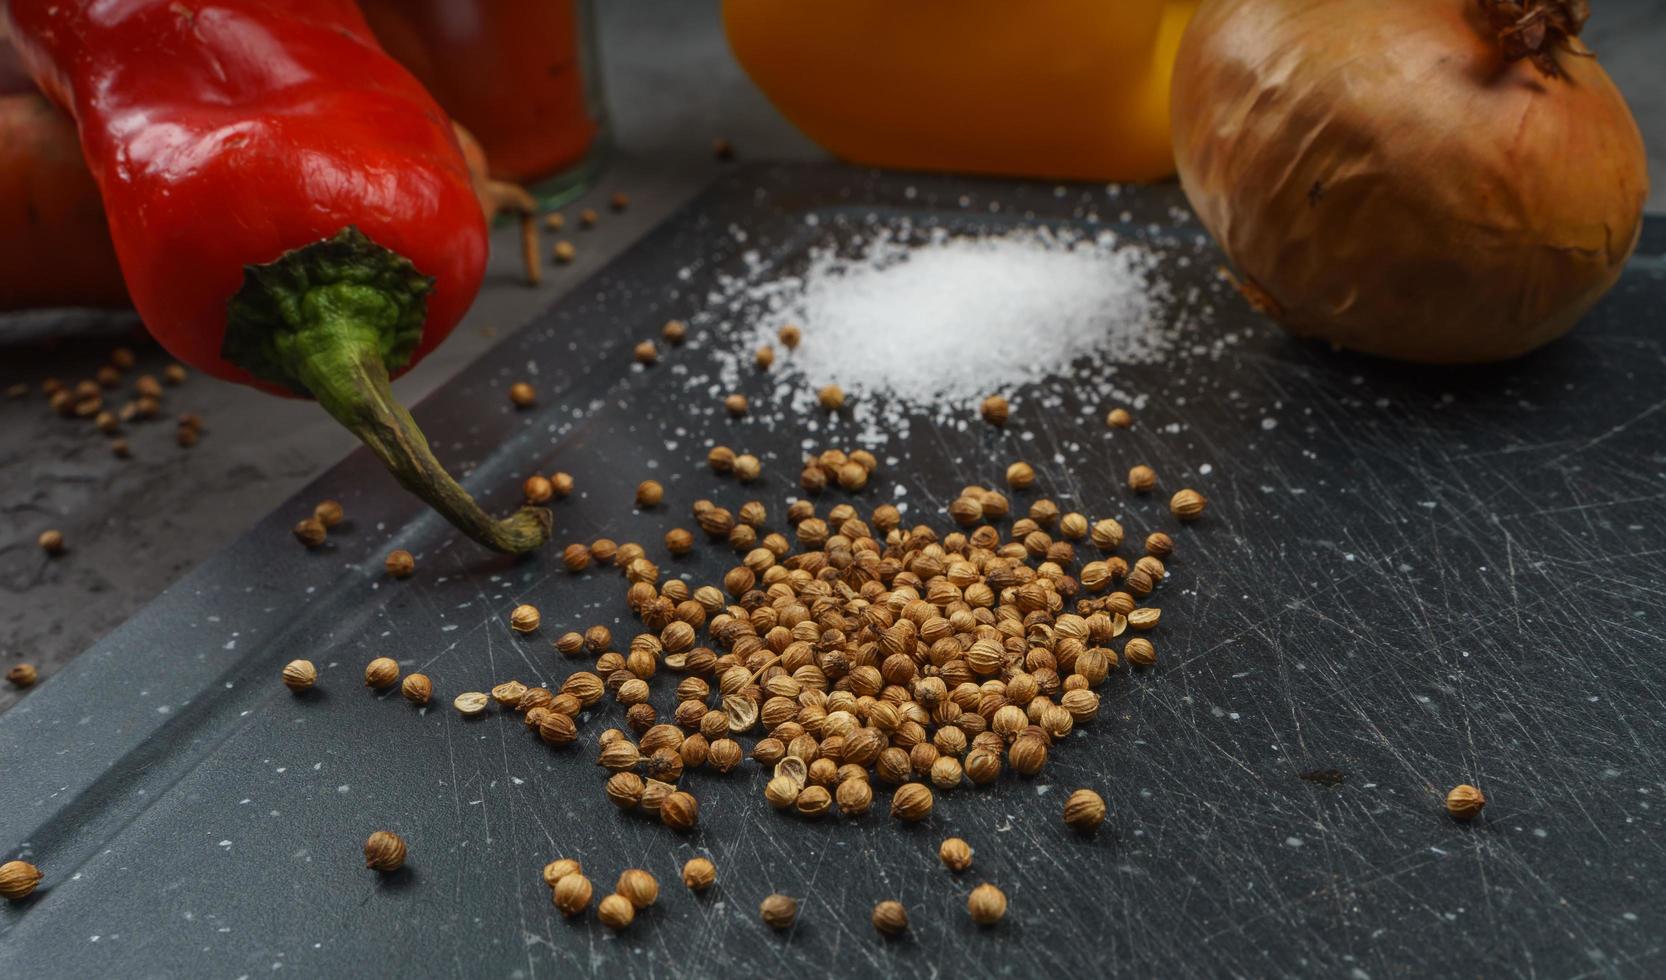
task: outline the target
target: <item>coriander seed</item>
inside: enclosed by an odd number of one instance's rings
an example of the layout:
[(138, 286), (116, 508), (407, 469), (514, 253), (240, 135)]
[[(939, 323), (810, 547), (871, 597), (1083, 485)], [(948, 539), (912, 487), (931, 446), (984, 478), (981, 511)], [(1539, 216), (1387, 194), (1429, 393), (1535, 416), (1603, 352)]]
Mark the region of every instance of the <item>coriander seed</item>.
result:
[(414, 673), (405, 677), (401, 685), (401, 693), (406, 700), (414, 704), (425, 705), (429, 702), (432, 694), (432, 683), (426, 675), (419, 673)]
[(1146, 537), (1144, 548), (1148, 554), (1160, 559), (1169, 557), (1173, 550), (1173, 542), (1171, 537), (1163, 532), (1154, 532)]
[(621, 874), (616, 887), (616, 894), (625, 897), (635, 909), (640, 910), (648, 908), (654, 904), (659, 894), (659, 886), (653, 875), (642, 869), (628, 869)]
[(517, 706), (528, 690), (525, 684), (516, 680), (512, 680), (495, 685), (490, 692), (493, 699), (499, 704), (511, 707)]
[(818, 393), (818, 400), (822, 408), (831, 411), (837, 411), (843, 408), (845, 403), (845, 395), (843, 389), (834, 383), (820, 389)]
[(1135, 637), (1128, 640), (1123, 652), (1123, 656), (1131, 665), (1139, 667), (1149, 667), (1155, 664), (1156, 656), (1154, 646), (1151, 641), (1142, 637)]
[(512, 629), (516, 632), (526, 634), (536, 631), (540, 627), (541, 617), (538, 609), (530, 604), (522, 604), (517, 606), (512, 610), (509, 621)]
[(567, 545), (563, 550), (562, 559), (564, 565), (568, 572), (577, 573), (582, 572), (589, 566), (591, 558), (590, 549), (582, 543), (575, 542)]
[(163, 369), (163, 380), (171, 386), (177, 386), (184, 383), (188, 375), (186, 369), (180, 363), (171, 363)]
[(645, 784), (641, 777), (634, 772), (620, 771), (609, 777), (604, 789), (605, 795), (618, 809), (627, 810), (634, 808), (641, 802), (645, 789)]
[(339, 525), (344, 519), (344, 509), (338, 501), (328, 499), (318, 503), (315, 507), (313, 516), (327, 528), (333, 528)]
[(775, 356), (774, 349), (769, 345), (763, 345), (755, 352), (754, 359), (755, 367), (759, 370), (768, 370), (774, 362)]
[(563, 229), (565, 225), (565, 216), (558, 212), (551, 212), (545, 216), (544, 223), (546, 230), (553, 231), (559, 231)]
[(698, 821), (698, 802), (693, 795), (685, 791), (677, 791), (670, 794), (662, 801), (659, 813), (661, 821), (669, 829), (679, 832), (686, 832), (692, 829)]
[(557, 240), (552, 247), (552, 256), (555, 261), (564, 264), (569, 264), (576, 259), (576, 248), (570, 240)]
[(772, 894), (764, 899), (760, 905), (760, 915), (764, 922), (773, 929), (784, 930), (791, 928), (795, 921), (798, 910), (798, 904), (796, 900), (781, 894)]
[(675, 528), (666, 532), (664, 539), (665, 546), (668, 552), (674, 556), (681, 556), (690, 552), (694, 544), (694, 538), (691, 532), (682, 528)]
[(303, 659), (297, 659), (288, 663), (281, 672), (282, 683), (292, 691), (298, 693), (308, 690), (315, 684), (317, 677), (317, 669), (311, 661)]
[(999, 395), (990, 395), (981, 402), (980, 411), (983, 420), (993, 426), (1000, 427), (1005, 425), (1009, 417), (1009, 406), (1007, 400)]
[(981, 926), (991, 926), (999, 922), (1005, 915), (1007, 908), (1007, 899), (1000, 889), (990, 883), (982, 883), (969, 894), (967, 906), (970, 916), (974, 922)]
[(558, 878), (552, 885), (552, 901), (556, 908), (565, 916), (570, 917), (580, 914), (589, 907), (593, 893), (593, 886), (589, 879), (581, 873), (575, 870)]
[(716, 871), (714, 863), (705, 857), (695, 857), (686, 862), (682, 871), (682, 880), (686, 887), (697, 893), (707, 891), (716, 881)]
[(724, 398), (724, 406), (729, 415), (736, 418), (745, 416), (748, 411), (748, 398), (742, 393), (731, 393)]
[(34, 864), (19, 859), (0, 864), (0, 896), (10, 901), (20, 901), (33, 893), (44, 876)]
[(801, 789), (793, 805), (799, 815), (812, 819), (822, 817), (832, 807), (832, 795), (823, 785), (810, 785)]
[(959, 873), (966, 870), (971, 866), (973, 858), (973, 850), (965, 840), (957, 837), (952, 837), (944, 840), (939, 847), (939, 857), (942, 863), (951, 871)]
[(905, 822), (914, 823), (926, 819), (930, 814), (933, 807), (934, 799), (931, 791), (924, 783), (906, 783), (898, 788), (892, 797), (891, 808), (892, 816)]
[(670, 319), (662, 326), (662, 337), (669, 345), (680, 345), (686, 340), (687, 332), (687, 326), (684, 321), (676, 319)]
[(1137, 493), (1145, 493), (1154, 489), (1157, 484), (1157, 477), (1155, 472), (1151, 467), (1141, 464), (1133, 467), (1129, 470), (1127, 481), (1128, 488)]
[(635, 499), (638, 506), (645, 509), (656, 507), (662, 502), (664, 495), (664, 488), (659, 482), (649, 479), (641, 482), (636, 489)]
[(575, 483), (574, 479), (569, 473), (558, 471), (549, 477), (553, 493), (556, 497), (565, 498), (572, 493)]
[(1111, 410), (1106, 417), (1107, 427), (1128, 429), (1133, 423), (1132, 415), (1125, 409), (1119, 407)]
[(537, 401), (536, 391), (531, 384), (524, 382), (514, 382), (509, 388), (508, 395), (513, 406), (518, 409), (531, 408)]
[(1087, 833), (1097, 829), (1102, 823), (1106, 814), (1106, 806), (1100, 794), (1088, 789), (1079, 789), (1072, 793), (1064, 805), (1063, 816), (1064, 822), (1078, 832)]
[(905, 907), (899, 902), (892, 900), (878, 902), (871, 915), (871, 921), (875, 929), (884, 936), (893, 937), (905, 932), (909, 923)]
[(568, 875), (582, 873), (582, 867), (578, 861), (570, 858), (559, 858), (545, 865), (542, 871), (542, 875), (547, 885), (553, 888), (560, 879)]
[(865, 779), (847, 779), (840, 783), (835, 792), (835, 799), (841, 815), (848, 817), (859, 817), (869, 812), (872, 802), (872, 789)]
[(581, 227), (587, 229), (592, 227), (597, 223), (598, 217), (597, 212), (593, 209), (586, 208), (581, 211), (579, 217), (579, 223)]
[(526, 479), (523, 484), (523, 495), (528, 503), (536, 505), (545, 503), (553, 496), (554, 490), (553, 486), (549, 480), (541, 475), (534, 474)]
[(1453, 819), (1462, 822), (1468, 822), (1478, 815), (1486, 804), (1487, 800), (1483, 792), (1476, 787), (1468, 784), (1460, 784), (1448, 792), (1445, 802), (1446, 808)]
[(617, 212), (624, 211), (629, 205), (630, 198), (623, 192), (616, 192), (610, 196), (610, 205), (611, 209)]
[(629, 899), (614, 893), (603, 898), (597, 906), (597, 918), (608, 928), (617, 931), (627, 928), (634, 919), (636, 910)]
[(1192, 521), (1201, 517), (1207, 504), (1207, 500), (1203, 495), (1192, 489), (1187, 488), (1177, 491), (1172, 497), (1170, 503), (1171, 513), (1178, 519), (1184, 522)]
[(477, 716), (483, 713), (489, 705), (491, 698), (483, 692), (465, 692), (457, 696), (453, 702), (454, 707), (463, 715), (467, 717)]
[(376, 688), (384, 688), (393, 684), (399, 679), (400, 669), (397, 661), (387, 657), (378, 657), (368, 663), (364, 671), (364, 682), (367, 687)]
[(1021, 461), (1011, 464), (1006, 471), (1006, 481), (1012, 488), (1021, 490), (1029, 487), (1034, 483), (1035, 475), (1033, 468), (1026, 462)]
[[(325, 543), (327, 536), (327, 531), (324, 524), (315, 517), (309, 517), (298, 522), (293, 529), (294, 536), (308, 549), (316, 549)], [(58, 553), (49, 550), (50, 554)]]
[(727, 474), (733, 471), (736, 455), (734, 451), (728, 447), (719, 445), (712, 448), (707, 455), (708, 466), (716, 473), (721, 474)]
[(386, 557), (384, 564), (385, 569), (389, 575), (397, 579), (404, 579), (410, 577), (414, 572), (415, 565), (414, 557), (409, 551), (402, 549), (397, 549), (390, 552)]
[(370, 835), (363, 847), (366, 867), (381, 872), (390, 872), (398, 870), (405, 862), (407, 854), (406, 842), (398, 835), (388, 831), (378, 830)]
[(31, 663), (20, 663), (14, 665), (6, 671), (6, 680), (17, 688), (26, 688), (34, 685), (38, 680), (38, 669)]
[(733, 471), (736, 478), (742, 483), (751, 483), (758, 479), (761, 474), (761, 463), (756, 456), (749, 454), (740, 454), (733, 460)]
[(643, 340), (636, 344), (633, 350), (633, 356), (636, 362), (643, 365), (652, 365), (657, 361), (658, 355), (657, 348), (651, 340)]
[(790, 350), (796, 349), (801, 341), (802, 335), (800, 328), (795, 325), (789, 324), (782, 326), (778, 332), (778, 339), (783, 346)]

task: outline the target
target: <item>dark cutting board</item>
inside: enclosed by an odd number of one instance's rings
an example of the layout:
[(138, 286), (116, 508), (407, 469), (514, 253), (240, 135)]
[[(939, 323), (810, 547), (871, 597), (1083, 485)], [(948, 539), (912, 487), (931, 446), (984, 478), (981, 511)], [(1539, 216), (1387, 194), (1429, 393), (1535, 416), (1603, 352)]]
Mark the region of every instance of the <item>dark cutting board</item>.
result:
[[(415, 505), (360, 451), (0, 717), (0, 857), (29, 856), (48, 876), (37, 897), (0, 908), (0, 976), (484, 975), (1100, 975), (1660, 975), (1666, 964), (1666, 658), (1661, 561), (1666, 552), (1666, 227), (1656, 222), (1618, 288), (1572, 336), (1527, 359), (1490, 369), (1432, 371), (1389, 366), (1295, 342), (1247, 313), (1217, 280), (1218, 259), (1172, 186), (1125, 190), (959, 181), (818, 167), (759, 167), (738, 172), (423, 404), (417, 414), (443, 456), (493, 508), (509, 509), (527, 472), (571, 470), (584, 493), (557, 506), (558, 540), (640, 539), (671, 573), (712, 582), (733, 559), (715, 546), (674, 562), (657, 542), (700, 495), (730, 505), (761, 496), (779, 528), (805, 437), (794, 427), (733, 420), (677, 381), (678, 351), (647, 372), (630, 369), (630, 346), (671, 316), (698, 314), (718, 275), (741, 272), (748, 249), (791, 271), (812, 245), (851, 237), (874, 216), (968, 231), (1025, 223), (1110, 228), (1163, 252), (1183, 357), (1119, 372), (1120, 384), (1150, 397), (1132, 431), (1106, 431), (1101, 405), (1021, 403), (1006, 431), (915, 422), (860, 500), (865, 509), (905, 486), (915, 520), (1020, 457), (1038, 464), (1038, 494), (1139, 530), (1172, 527), (1159, 498), (1131, 499), (1119, 477), (1136, 460), (1212, 499), (1208, 519), (1184, 530), (1160, 598), (1159, 667), (1109, 680), (1099, 720), (1057, 748), (1042, 777), (944, 794), (925, 825), (901, 828), (884, 813), (810, 824), (767, 809), (755, 763), (727, 777), (692, 775), (702, 823), (688, 838), (615, 810), (603, 798), (593, 739), (620, 714), (604, 701), (572, 750), (545, 747), (512, 717), (459, 718), (450, 697), (511, 677), (553, 684), (582, 665), (550, 650), (555, 634), (600, 621), (631, 634), (616, 573), (566, 574), (557, 548), (525, 561), (489, 557)], [(622, 935), (554, 911), (538, 868), (559, 855), (578, 858), (602, 890), (627, 866), (646, 866), (662, 880), (661, 901)], [(440, 696), (426, 713), (359, 683), (364, 663), (381, 654), (432, 675)], [(298, 548), (287, 528), (325, 495), (343, 500), (352, 523), (315, 554)], [(767, 477), (750, 489), (714, 477), (698, 462), (711, 438), (761, 455)], [(410, 840), (409, 870), (382, 880), (360, 866), (363, 837), (385, 826)], [(1067, 791), (1096, 786), (1113, 809), (1097, 837), (1070, 834), (1058, 817)], [(1000, 928), (973, 928), (964, 896), (984, 879), (1005, 889), (1012, 907)], [(772, 890), (801, 898), (799, 927), (779, 936), (760, 925), (756, 906)], [(867, 915), (885, 897), (904, 901), (914, 922), (906, 940), (881, 942)], [(1471, 826), (1446, 818), (1443, 791), (1469, 780), (1493, 800)], [(298, 700), (277, 682), (280, 665), (300, 655), (320, 664), (320, 691)], [(697, 900), (676, 881), (683, 860), (699, 852), (716, 860), (720, 885)], [(951, 833), (975, 845), (974, 870), (950, 876), (934, 854)], [(506, 629), (507, 610), (524, 599), (542, 607), (543, 633), (524, 639)], [(633, 516), (631, 488), (653, 474), (669, 489), (663, 510)], [(417, 553), (418, 576), (389, 582), (380, 562), (396, 545)], [(536, 371), (538, 410), (509, 411), (504, 388)], [(814, 438), (849, 446), (848, 425)]]

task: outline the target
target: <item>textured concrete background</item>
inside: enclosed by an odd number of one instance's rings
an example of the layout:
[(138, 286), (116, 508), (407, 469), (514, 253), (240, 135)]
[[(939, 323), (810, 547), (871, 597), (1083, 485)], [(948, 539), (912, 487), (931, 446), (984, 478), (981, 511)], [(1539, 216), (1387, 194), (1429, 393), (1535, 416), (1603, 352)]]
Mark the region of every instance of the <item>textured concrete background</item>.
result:
[[(129, 428), (133, 459), (117, 460), (88, 423), (64, 421), (49, 411), (38, 392), (0, 401), (0, 669), (25, 659), (49, 674), (154, 596), (185, 570), (221, 548), (357, 444), (310, 404), (276, 400), (237, 386), (195, 377), (165, 397), (165, 418), (186, 410), (203, 415), (207, 430), (197, 447), (180, 449), (166, 420)], [(571, 232), (579, 257), (571, 266), (548, 270), (541, 288), (520, 285), (515, 231), (501, 227), (486, 288), (468, 318), (449, 342), (395, 387), (412, 404), (542, 307), (554, 301), (693, 195), (723, 168), (710, 154), (711, 138), (722, 134), (748, 159), (817, 159), (823, 155), (780, 118), (734, 64), (722, 39), (715, 0), (638, 0), (597, 5), (616, 148), (603, 181), (577, 207), (596, 206), (603, 216), (595, 230)], [(1666, 5), (1657, 0), (1608, 0), (1598, 5), (1587, 39), (1628, 96), (1651, 151), (1652, 211), (1666, 208)], [(140, 371), (159, 371), (168, 359), (138, 334), (132, 318), (53, 315), (0, 318), (0, 388), (53, 376), (70, 381), (91, 375), (118, 343), (140, 352)], [(65, 532), (70, 551), (50, 561), (34, 545), (37, 533), (52, 526)], [(602, 204), (615, 189), (631, 194), (630, 210), (614, 215)], [(0, 711), (16, 700), (17, 692), (0, 684)]]

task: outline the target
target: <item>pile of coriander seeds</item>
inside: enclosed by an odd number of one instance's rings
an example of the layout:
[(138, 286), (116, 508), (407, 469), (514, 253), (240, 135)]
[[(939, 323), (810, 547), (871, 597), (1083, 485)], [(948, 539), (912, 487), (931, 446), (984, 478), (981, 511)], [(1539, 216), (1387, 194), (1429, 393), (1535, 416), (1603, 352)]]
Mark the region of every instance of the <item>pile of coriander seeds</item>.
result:
[[(784, 515), (791, 534), (769, 531), (769, 509), (759, 500), (742, 505), (739, 520), (707, 500), (695, 501), (692, 516), (714, 538), (728, 541), (743, 557), (716, 586), (660, 580), (660, 569), (637, 550), (623, 564), (629, 606), (645, 626), (623, 653), (604, 649), (573, 632), (556, 643), (567, 654), (597, 653), (594, 674), (626, 709), (627, 728), (602, 732), (597, 762), (608, 774), (605, 795), (620, 808), (648, 810), (674, 829), (689, 829), (699, 808), (679, 784), (691, 770), (732, 771), (746, 754), (772, 772), (762, 791), (768, 805), (814, 820), (834, 810), (853, 818), (871, 809), (875, 783), (891, 789), (891, 815), (909, 823), (931, 815), (935, 793), (995, 782), (1007, 768), (1026, 778), (1042, 772), (1050, 751), (1076, 727), (1093, 721), (1101, 704), (1095, 689), (1125, 661), (1139, 667), (1155, 663), (1155, 646), (1146, 635), (1162, 616), (1147, 600), (1164, 577), (1173, 539), (1154, 532), (1133, 565), (1119, 555), (1124, 530), (1113, 520), (1091, 521), (1041, 498), (1003, 534), (993, 522), (1009, 517), (1010, 503), (998, 490), (968, 486), (950, 509), (957, 528), (905, 527), (897, 507), (881, 503), (864, 518), (852, 503), (837, 503), (821, 515), (809, 499), (795, 500)], [(829, 478), (803, 481), (807, 490), (837, 484), (851, 457), (833, 450), (810, 459), (804, 468)], [(649, 701), (649, 683), (662, 669), (679, 674), (672, 717), (663, 720)], [(1099, 553), (1076, 574), (1079, 548)]]

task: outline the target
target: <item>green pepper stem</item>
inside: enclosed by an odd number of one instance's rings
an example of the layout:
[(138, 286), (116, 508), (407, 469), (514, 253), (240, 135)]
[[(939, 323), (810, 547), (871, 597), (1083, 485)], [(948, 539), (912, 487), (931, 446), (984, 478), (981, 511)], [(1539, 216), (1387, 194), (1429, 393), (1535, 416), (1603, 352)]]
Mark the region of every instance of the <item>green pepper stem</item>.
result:
[(405, 365), (421, 338), (430, 280), (415, 270), (409, 262), (350, 227), (333, 237), (284, 254), (270, 264), (246, 267), (244, 287), (230, 300), (223, 355), (261, 379), (315, 398), (327, 412), (368, 446), (403, 486), (480, 544), (499, 552), (524, 553), (544, 545), (552, 532), (552, 515), (546, 508), (524, 507), (501, 521), (492, 517), (443, 469), (411, 415), (392, 395), (388, 367)]

